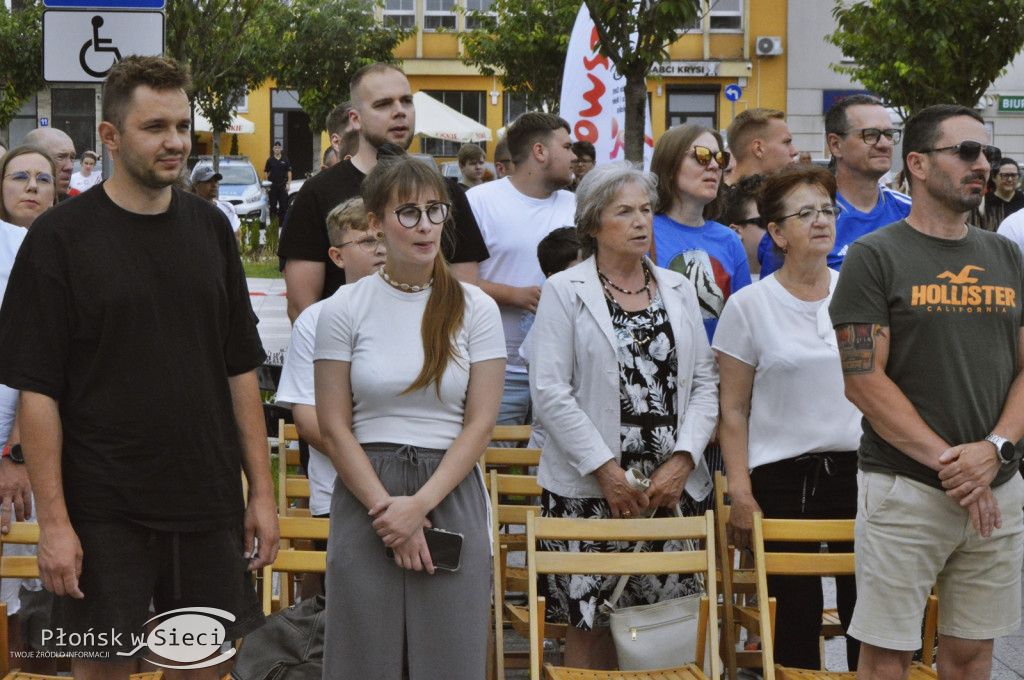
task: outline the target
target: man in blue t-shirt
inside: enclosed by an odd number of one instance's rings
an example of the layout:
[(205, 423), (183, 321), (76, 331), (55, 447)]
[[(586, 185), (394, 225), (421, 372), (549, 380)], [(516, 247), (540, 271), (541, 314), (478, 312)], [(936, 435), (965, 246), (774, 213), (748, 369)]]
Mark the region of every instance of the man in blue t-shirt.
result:
[[(880, 185), (879, 180), (891, 167), (893, 150), (903, 131), (892, 127), (888, 112), (877, 98), (859, 94), (844, 98), (830, 108), (825, 117), (825, 130), (830, 151), (835, 162), (837, 189), (837, 202), (842, 210), (837, 220), (835, 245), (828, 257), (828, 267), (839, 270), (850, 244), (862, 236), (906, 217), (910, 211), (910, 197)], [(781, 267), (781, 259), (772, 253), (770, 237), (765, 236), (759, 248), (758, 258), (761, 262), (761, 275), (765, 276)]]

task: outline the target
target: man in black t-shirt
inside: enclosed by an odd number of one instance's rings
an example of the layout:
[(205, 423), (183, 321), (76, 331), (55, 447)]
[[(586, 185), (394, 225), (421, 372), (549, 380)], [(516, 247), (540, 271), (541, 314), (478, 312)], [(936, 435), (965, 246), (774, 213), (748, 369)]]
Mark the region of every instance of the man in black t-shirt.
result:
[[(344, 272), (330, 263), (327, 253), (330, 246), (327, 235), (326, 215), (344, 200), (359, 195), (362, 179), (375, 167), (378, 148), (389, 141), (406, 150), (411, 143), (415, 128), (415, 113), (410, 85), (404, 73), (394, 65), (375, 63), (359, 69), (352, 79), (350, 120), (360, 136), (358, 153), (305, 182), (289, 211), (281, 236), (278, 254), (284, 264), (288, 303), (287, 311), (291, 322), (309, 305), (334, 293), (344, 282)], [(478, 277), (478, 263), (489, 255), (464, 192), (453, 183), (448, 183), (454, 219), (446, 223), (442, 249), (459, 280), (476, 284)]]
[(271, 183), (268, 193), (268, 200), (271, 217), (277, 217), (283, 221), (287, 207), (288, 190), (292, 179), (292, 170), (289, 160), (282, 156), (282, 145), (281, 141), (275, 141), (273, 147), (273, 155), (266, 160), (264, 171), (265, 179)]
[[(274, 491), (266, 453), (266, 435), (255, 370), (265, 360), (233, 234), (224, 215), (206, 201), (172, 187), (183, 171), (190, 148), (189, 74), (171, 59), (129, 56), (114, 65), (105, 83), (99, 136), (114, 162), (114, 175), (97, 188), (62, 203), (35, 222), (16, 259), (0, 314), (0, 382), (20, 390), (21, 444), (35, 496), (40, 533), (38, 564), (43, 585), (56, 594), (51, 630), (55, 651), (72, 653), (74, 678), (126, 680), (135, 664), (124, 657), (146, 655), (144, 638), (151, 600), (158, 614), (185, 609), (216, 619), (208, 627), (224, 631), (212, 645), (181, 640), (174, 658), (202, 659), (218, 652), (221, 642), (236, 639), (264, 622), (250, 572), (274, 561), (279, 538)], [(210, 667), (179, 671), (183, 678), (209, 678)], [(248, 505), (242, 494), (242, 471), (249, 485)]]

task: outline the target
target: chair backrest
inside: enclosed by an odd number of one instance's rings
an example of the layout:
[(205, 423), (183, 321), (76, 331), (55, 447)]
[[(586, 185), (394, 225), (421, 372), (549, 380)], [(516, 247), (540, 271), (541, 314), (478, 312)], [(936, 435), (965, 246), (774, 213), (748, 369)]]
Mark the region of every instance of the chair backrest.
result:
[(530, 448), (489, 447), (485, 449), (480, 462), (482, 468), (485, 472), (491, 468), (534, 467), (539, 465), (541, 449)]
[(491, 438), (492, 442), (502, 442), (525, 443), (529, 441), (531, 433), (531, 425), (495, 425)]
[[(328, 537), (330, 524), (328, 518), (294, 517), (279, 517), (281, 545), (274, 563), (263, 568), (263, 604), (265, 615), (273, 612), (273, 596), (272, 592), (273, 574), (316, 573), (324, 573), (326, 569), (326, 550), (317, 550), (297, 549), (289, 547), (295, 540), (326, 541)], [(290, 605), (294, 598), (289, 585), (291, 581), (281, 578), (280, 607), (284, 608)]]
[[(717, 592), (714, 573), (715, 565), (715, 539), (713, 513), (709, 511), (702, 517), (625, 519), (571, 519), (528, 516), (527, 528), (530, 617), (531, 677), (540, 678), (543, 650), (540, 633), (544, 615), (542, 598), (538, 598), (536, 577), (540, 574), (645, 574), (700, 573), (704, 575), (708, 601), (713, 605), (705, 608), (708, 618), (703, 627), (704, 641), (698, 639), (697, 666), (704, 666), (704, 649), (709, 646), (710, 678), (720, 678), (720, 665), (718, 639)], [(704, 543), (702, 548), (665, 552), (620, 552), (614, 553), (545, 551), (537, 549), (538, 540), (615, 541), (658, 541), (691, 539)]]
[(309, 517), (308, 509), (290, 507), (293, 499), (308, 499), (310, 495), (309, 480), (305, 475), (287, 473), (290, 468), (300, 465), (299, 450), (291, 448), (291, 444), (298, 441), (299, 437), (296, 426), (281, 419), (278, 424), (278, 511), (280, 516), (290, 516)]
[(28, 545), (38, 544), (39, 538), (39, 529), (38, 524), (29, 522), (12, 522), (9, 532), (5, 534), (0, 534), (0, 578), (39, 578), (37, 557), (34, 555), (28, 556), (4, 554), (4, 546), (11, 544)]
[[(853, 543), (855, 520), (817, 520), (765, 519), (760, 512), (753, 514), (753, 538), (758, 601), (768, 603), (767, 575), (829, 576), (855, 574), (854, 554), (850, 552), (795, 552), (767, 551), (765, 546), (766, 542), (830, 543), (831, 548), (838, 542)], [(762, 605), (759, 609), (760, 634), (762, 638), (763, 680), (775, 680), (775, 667), (773, 655), (774, 637), (769, 608)]]

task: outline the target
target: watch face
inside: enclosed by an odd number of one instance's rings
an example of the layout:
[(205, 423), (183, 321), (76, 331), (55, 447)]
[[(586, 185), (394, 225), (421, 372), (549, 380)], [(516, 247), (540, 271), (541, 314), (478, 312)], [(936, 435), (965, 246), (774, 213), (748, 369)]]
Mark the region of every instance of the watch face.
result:
[(13, 462), (20, 464), (24, 464), (25, 461), (23, 455), (22, 448), (20, 444), (13, 444), (10, 449), (10, 457)]
[(1004, 441), (999, 450), (999, 455), (1003, 463), (1007, 463), (1012, 462), (1015, 456), (1015, 448), (1013, 443), (1009, 441)]

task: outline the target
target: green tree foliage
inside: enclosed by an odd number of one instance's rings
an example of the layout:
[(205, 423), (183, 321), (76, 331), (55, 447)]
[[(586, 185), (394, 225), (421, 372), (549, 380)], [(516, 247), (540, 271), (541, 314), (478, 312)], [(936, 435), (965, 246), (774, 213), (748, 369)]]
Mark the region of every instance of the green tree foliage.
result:
[(947, 103), (972, 107), (978, 103), (987, 89), (1024, 45), (1024, 0), (872, 0), (854, 3), (838, 1), (833, 12), (839, 28), (827, 38), (856, 63), (833, 65), (834, 70), (848, 75), (901, 111), (904, 119), (928, 105)]
[(643, 162), (645, 114), (647, 104), (646, 77), (652, 66), (668, 58), (668, 47), (681, 36), (680, 31), (700, 18), (700, 0), (585, 0), (595, 24), (600, 42), (600, 53), (612, 61), (618, 73), (625, 78), (625, 158), (634, 162)]
[(272, 66), (277, 60), (278, 39), (285, 15), (284, 6), (278, 3), (259, 0), (167, 0), (167, 53), (191, 69), (194, 87), (193, 103), (201, 108), (215, 131), (213, 135), (215, 168), (219, 151), (220, 133), (227, 129), (239, 95), (249, 90), (258, 88), (266, 79)]
[(0, 3), (0, 128), (5, 127), (13, 120), (23, 103), (44, 87), (41, 62), (42, 46), (42, 3), (35, 0), (27, 0), (21, 10), (9, 11), (4, 3)]
[(326, 116), (336, 106), (349, 98), (349, 86), (352, 75), (360, 68), (373, 62), (397, 62), (392, 53), (399, 43), (415, 34), (415, 29), (381, 25), (376, 20), (373, 9), (378, 4), (362, 0), (294, 0), (288, 7), (289, 16), (282, 40), (279, 61), (273, 72), (279, 87), (289, 87), (298, 91), (300, 105), (310, 117), (310, 128), (313, 133), (313, 158), (320, 158), (320, 134), (324, 128)]
[(578, 0), (494, 0), (488, 11), (467, 11), (465, 17), (476, 22), (477, 27), (461, 35), (465, 53), (461, 61), (479, 69), (483, 75), (499, 77), (505, 92), (524, 98), (528, 109), (545, 109), (552, 112), (558, 111), (564, 65), (571, 32), (580, 6)]

